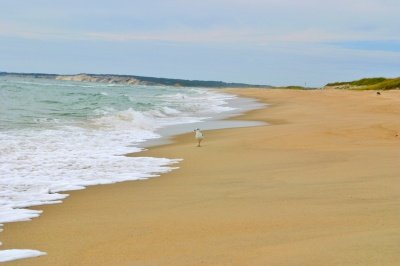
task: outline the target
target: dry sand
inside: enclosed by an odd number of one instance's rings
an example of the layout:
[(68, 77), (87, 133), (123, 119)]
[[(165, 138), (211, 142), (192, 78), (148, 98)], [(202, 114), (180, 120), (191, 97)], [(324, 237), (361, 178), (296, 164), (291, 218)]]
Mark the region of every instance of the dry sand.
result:
[(400, 91), (384, 92), (380, 97), (369, 91), (358, 92), (333, 90), (311, 91), (245, 89), (232, 92), (245, 96), (254, 97), (272, 104), (267, 108), (250, 112), (239, 119), (269, 121), (269, 126), (208, 131), (202, 148), (197, 148), (192, 134), (178, 136), (173, 144), (152, 148), (139, 156), (161, 156), (171, 158), (183, 158), (180, 169), (151, 180), (119, 183), (114, 185), (98, 186), (75, 192), (62, 204), (42, 207), (44, 215), (30, 222), (7, 224), (3, 233), (4, 248), (31, 248), (48, 252), (47, 256), (13, 262), (9, 265), (400, 265), (400, 137), (395, 136), (400, 133)]

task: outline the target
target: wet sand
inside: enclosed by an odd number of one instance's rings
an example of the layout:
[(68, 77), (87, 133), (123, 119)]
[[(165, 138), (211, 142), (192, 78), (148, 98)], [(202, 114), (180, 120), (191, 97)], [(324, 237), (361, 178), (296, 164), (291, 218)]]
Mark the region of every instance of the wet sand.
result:
[(383, 92), (380, 96), (371, 91), (360, 92), (333, 90), (317, 91), (238, 89), (230, 92), (264, 101), (271, 105), (266, 108), (249, 112), (237, 119), (265, 121), (271, 125), (263, 126), (205, 131), (204, 147), (196, 148), (193, 133), (177, 136), (174, 143), (156, 147), (134, 156), (153, 156), (184, 159), (179, 165), (179, 169), (150, 180), (127, 182), (111, 185), (90, 187), (86, 190), (71, 192), (71, 196), (62, 204), (40, 207), (44, 212), (41, 217), (29, 222), (7, 224), (1, 236), (5, 248), (29, 248), (48, 252), (47, 256), (11, 262), (10, 265), (398, 265), (400, 261), (400, 135), (400, 101), (400, 91)]

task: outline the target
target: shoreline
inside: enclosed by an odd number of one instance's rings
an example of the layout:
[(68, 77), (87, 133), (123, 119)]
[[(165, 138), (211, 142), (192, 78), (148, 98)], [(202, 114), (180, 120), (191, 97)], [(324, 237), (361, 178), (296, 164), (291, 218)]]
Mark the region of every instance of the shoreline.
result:
[(374, 265), (378, 264), (391, 265), (400, 260), (397, 233), (400, 227), (400, 221), (395, 202), (398, 198), (399, 171), (396, 167), (400, 153), (398, 147), (399, 140), (395, 135), (400, 129), (398, 122), (400, 92), (387, 92), (379, 98), (369, 92), (260, 90), (230, 90), (247, 97), (257, 98), (270, 104), (267, 108), (248, 112), (233, 119), (267, 121), (272, 126), (266, 126), (213, 130), (207, 132), (204, 148), (196, 148), (191, 133), (177, 136), (174, 143), (158, 146), (134, 155), (174, 158), (184, 158), (179, 169), (148, 180), (89, 187), (83, 191), (72, 191), (63, 204), (39, 207), (45, 211), (40, 218), (26, 223), (6, 224), (3, 234), (4, 248), (31, 248), (48, 252), (47, 256), (11, 262), (10, 265), (148, 265), (191, 265), (195, 264), (216, 265), (226, 264), (285, 265)]
[[(147, 140), (141, 144), (139, 143), (138, 147), (146, 149), (173, 143), (172, 139), (176, 136), (191, 132), (196, 128), (200, 128), (203, 130), (214, 130), (232, 128), (259, 126), (264, 125), (265, 122), (246, 120), (235, 119), (248, 112), (266, 107), (267, 104), (260, 102), (256, 99), (245, 97), (238, 97), (236, 98), (226, 100), (226, 106), (235, 108), (232, 110), (219, 113), (215, 113), (213, 117), (206, 118), (198, 122), (182, 124), (178, 124), (161, 128), (154, 133), (160, 134), (160, 138)], [(206, 89), (219, 94), (231, 94), (228, 89), (223, 89), (219, 90), (213, 89)], [(127, 155), (134, 155), (137, 153), (129, 153)]]
[[(238, 97), (234, 94), (235, 98), (227, 99), (225, 105), (234, 109), (215, 114), (213, 117), (207, 117), (198, 122), (182, 124), (170, 125), (158, 129), (155, 133), (159, 134), (159, 138), (146, 140), (135, 147), (144, 149), (142, 151), (129, 153), (122, 155), (129, 157), (138, 157), (150, 148), (172, 144), (174, 138), (192, 131), (192, 128), (199, 127), (205, 130), (214, 130), (258, 126), (265, 125), (263, 123), (256, 121), (234, 119), (252, 110), (260, 109), (267, 105), (255, 99), (246, 97)], [(76, 192), (84, 191), (92, 187), (108, 185), (136, 181), (144, 181), (155, 178), (160, 178), (166, 173), (179, 169), (179, 162), (183, 159), (179, 158), (174, 158), (177, 162), (167, 165), (170, 170), (166, 172), (155, 172), (153, 176), (142, 179), (135, 179), (122, 181), (106, 184), (89, 185), (77, 190), (66, 190), (58, 192), (66, 197), (48, 204), (32, 205), (23, 209), (37, 211), (39, 216), (30, 218), (29, 220), (18, 220), (3, 223), (3, 229), (9, 225), (17, 223), (31, 222), (41, 217), (47, 206), (63, 204), (66, 199)], [(28, 260), (33, 258), (47, 255), (47, 251), (41, 251), (33, 249), (26, 249), (21, 247), (16, 249), (1, 249), (0, 251), (5, 251), (7, 254), (4, 259), (7, 257), (20, 257), (16, 259), (1, 261), (0, 263), (12, 263), (23, 260)], [(208, 88), (203, 88), (218, 94), (232, 94), (224, 92), (228, 89), (219, 90)], [(26, 255), (17, 255), (19, 251), (24, 251)], [(158, 156), (146, 156), (153, 158), (161, 158)], [(1, 247), (7, 246), (3, 244)]]

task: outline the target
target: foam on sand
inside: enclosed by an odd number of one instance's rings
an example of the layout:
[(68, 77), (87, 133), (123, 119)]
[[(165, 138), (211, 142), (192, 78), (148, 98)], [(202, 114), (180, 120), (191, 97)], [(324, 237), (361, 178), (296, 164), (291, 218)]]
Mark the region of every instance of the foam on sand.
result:
[(41, 251), (25, 249), (12, 249), (10, 250), (6, 250), (0, 251), (0, 262), (6, 262), (15, 260), (20, 259), (28, 258), (32, 257), (36, 257), (44, 255), (46, 255), (46, 253)]

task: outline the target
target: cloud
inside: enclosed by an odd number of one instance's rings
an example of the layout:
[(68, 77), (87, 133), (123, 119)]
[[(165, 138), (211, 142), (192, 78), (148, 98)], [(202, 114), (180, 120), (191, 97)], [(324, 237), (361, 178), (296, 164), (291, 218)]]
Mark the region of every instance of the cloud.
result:
[(88, 31), (70, 30), (62, 29), (58, 30), (47, 27), (41, 27), (33, 25), (0, 21), (0, 37), (13, 37), (29, 39), (48, 40), (92, 41), (126, 42), (137, 41), (156, 41), (167, 42), (213, 44), (217, 43), (230, 44), (244, 44), (257, 46), (262, 45), (268, 45), (282, 43), (314, 43), (364, 41), (400, 41), (400, 36), (384, 30), (375, 30), (368, 28), (368, 30), (340, 29), (325, 29), (315, 26), (312, 28), (284, 30), (278, 30), (274, 28), (252, 27), (243, 26), (234, 28), (225, 26), (212, 26), (201, 28), (184, 26), (167, 28), (159, 30), (133, 30), (124, 32), (114, 31)]
[(334, 45), (345, 48), (354, 50), (375, 51), (385, 51), (397, 53), (400, 53), (400, 41), (398, 40), (390, 40), (386, 41), (384, 40), (381, 40), (377, 41), (351, 41), (337, 42), (331, 43)]
[(400, 8), (400, 0), (337, 0), (333, 1), (307, 0), (300, 1), (288, 0), (207, 0), (200, 1), (174, 0), (155, 0), (142, 3), (121, 0), (113, 2), (89, 0), (83, 4), (75, 0), (56, 2), (40, 0), (41, 4), (18, 9), (17, 15), (6, 11), (18, 8), (16, 4), (8, 3), (0, 14), (0, 36), (45, 40), (100, 41), (120, 42), (149, 41), (213, 44), (268, 45), (283, 43), (315, 43), (357, 41), (376, 41), (399, 40), (398, 30), (398, 12)]

